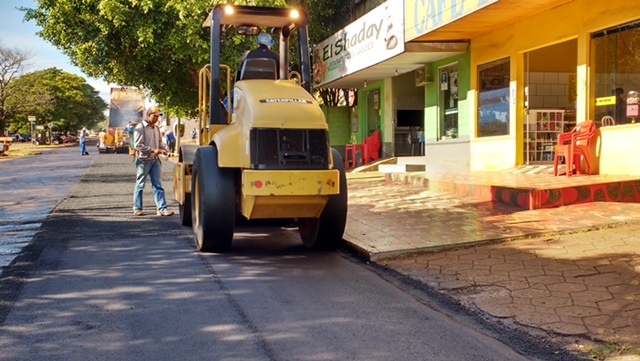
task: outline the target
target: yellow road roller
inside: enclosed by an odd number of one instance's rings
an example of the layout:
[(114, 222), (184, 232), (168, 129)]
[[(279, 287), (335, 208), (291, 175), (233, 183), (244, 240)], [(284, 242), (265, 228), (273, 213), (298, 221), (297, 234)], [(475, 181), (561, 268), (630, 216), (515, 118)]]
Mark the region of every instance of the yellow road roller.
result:
[[(235, 223), (242, 219), (292, 219), (296, 221), (304, 246), (316, 249), (334, 249), (342, 239), (347, 217), (347, 189), (345, 172), (341, 155), (330, 147), (327, 122), (321, 109), (310, 92), (311, 73), (307, 26), (308, 16), (302, 9), (247, 6), (220, 4), (212, 8), (204, 24), (211, 31), (210, 62), (200, 71), (199, 90), (199, 134), (197, 144), (184, 144), (180, 147), (178, 161), (174, 169), (174, 193), (179, 206), (180, 220), (183, 225), (192, 227), (197, 248), (204, 252), (223, 252), (231, 249)], [(221, 48), (234, 42), (224, 40), (234, 36), (259, 36), (264, 31), (279, 39), (277, 63), (273, 58), (245, 57), (236, 68), (221, 63)]]

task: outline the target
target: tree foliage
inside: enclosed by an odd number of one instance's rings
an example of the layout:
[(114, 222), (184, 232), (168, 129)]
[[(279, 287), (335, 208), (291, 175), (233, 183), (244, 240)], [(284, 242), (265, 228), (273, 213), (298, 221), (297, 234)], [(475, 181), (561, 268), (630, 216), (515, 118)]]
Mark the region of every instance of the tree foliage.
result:
[(29, 130), (31, 125), (27, 116), (36, 116), (38, 126), (53, 122), (53, 129), (60, 131), (75, 131), (83, 127), (92, 128), (104, 118), (104, 112), (106, 108), (106, 104), (97, 91), (81, 77), (55, 68), (51, 68), (22, 75), (11, 82), (10, 87), (15, 95), (7, 100), (10, 105), (20, 109), (9, 123), (10, 130), (23, 132)]
[[(201, 27), (212, 4), (209, 0), (89, 0), (78, 1), (60, 0), (36, 0), (38, 7), (31, 9), (24, 8), (26, 20), (34, 20), (42, 29), (38, 34), (68, 55), (72, 63), (82, 69), (87, 75), (120, 85), (147, 88), (156, 101), (178, 108), (195, 109), (197, 98), (197, 72), (208, 62), (209, 48), (209, 36), (208, 29)], [(273, 5), (277, 0), (254, 1), (260, 5)]]
[[(334, 34), (339, 30), (347, 26), (350, 20), (349, 13), (351, 5), (351, 1), (339, 0), (300, 0), (299, 4), (303, 6), (307, 11), (310, 20), (309, 31), (311, 44), (316, 44)], [(354, 102), (349, 102), (348, 89), (327, 88), (317, 89), (318, 96), (323, 104), (331, 106), (345, 105), (349, 106), (353, 106)]]
[(292, 0), (288, 2), (293, 5), (298, 5), (305, 9), (309, 18), (309, 36), (311, 44), (316, 44), (332, 35), (342, 28), (348, 25), (349, 20), (350, 1), (340, 0)]
[[(36, 0), (36, 8), (23, 8), (26, 20), (34, 20), (42, 29), (38, 34), (70, 57), (71, 63), (82, 69), (87, 75), (125, 86), (141, 87), (149, 90), (150, 96), (178, 114), (196, 109), (198, 71), (209, 61), (209, 32), (202, 25), (212, 4), (210, 0)], [(302, 0), (290, 2), (302, 5), (310, 15), (310, 36), (312, 43), (322, 40), (347, 23), (349, 2), (337, 0)], [(253, 46), (250, 39), (240, 37), (228, 41), (222, 56), (224, 62), (235, 65), (244, 51)], [(266, 6), (285, 6), (285, 0), (246, 0), (233, 3)]]
[(31, 56), (22, 50), (8, 48), (0, 43), (0, 135), (4, 134), (7, 120), (11, 118), (20, 111), (21, 103), (17, 104), (11, 102), (11, 99), (21, 96), (16, 89), (9, 86), (13, 80), (19, 76), (27, 61)]

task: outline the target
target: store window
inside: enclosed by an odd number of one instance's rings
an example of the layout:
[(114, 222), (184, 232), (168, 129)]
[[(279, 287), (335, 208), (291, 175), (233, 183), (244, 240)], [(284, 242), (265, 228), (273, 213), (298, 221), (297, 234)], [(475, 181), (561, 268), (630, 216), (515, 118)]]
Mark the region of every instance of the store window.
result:
[(591, 59), (594, 71), (593, 91), (595, 95), (594, 113), (594, 120), (601, 126), (624, 124), (636, 122), (637, 112), (627, 112), (627, 101), (629, 92), (640, 92), (640, 61), (637, 56), (640, 45), (640, 20), (630, 23), (624, 24), (592, 34), (591, 47)]
[(489, 63), (478, 66), (479, 89), (478, 110), (478, 117), (477, 136), (481, 137), (505, 135), (509, 134), (509, 92), (510, 70), (510, 64), (509, 57)]
[(442, 140), (458, 138), (458, 67), (457, 63), (439, 69), (439, 79), (440, 129), (440, 139)]

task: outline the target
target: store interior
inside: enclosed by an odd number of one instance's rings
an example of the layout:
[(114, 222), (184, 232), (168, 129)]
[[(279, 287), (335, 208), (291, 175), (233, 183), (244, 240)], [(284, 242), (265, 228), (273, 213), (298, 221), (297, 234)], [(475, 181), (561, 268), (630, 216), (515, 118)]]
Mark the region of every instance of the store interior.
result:
[(553, 150), (556, 143), (558, 134), (569, 130), (575, 126), (577, 51), (577, 40), (574, 39), (531, 51), (525, 54), (525, 107), (527, 111), (526, 122), (524, 127), (524, 148), (525, 164), (546, 164), (553, 163)]

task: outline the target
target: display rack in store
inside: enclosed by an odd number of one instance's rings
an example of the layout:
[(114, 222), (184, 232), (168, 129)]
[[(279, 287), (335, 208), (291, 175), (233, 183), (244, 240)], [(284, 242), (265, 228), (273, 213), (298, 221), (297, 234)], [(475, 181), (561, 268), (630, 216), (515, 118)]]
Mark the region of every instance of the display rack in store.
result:
[(525, 134), (527, 141), (525, 144), (525, 154), (530, 163), (549, 163), (553, 162), (554, 156), (554, 147), (557, 142), (558, 135), (564, 131), (564, 109), (537, 109), (535, 110), (530, 110)]

